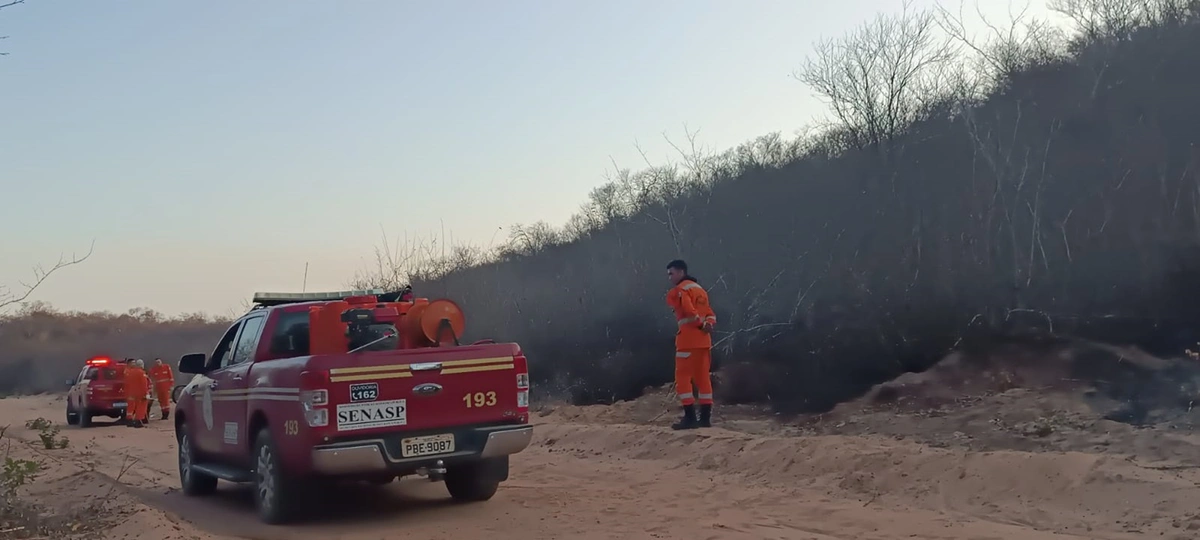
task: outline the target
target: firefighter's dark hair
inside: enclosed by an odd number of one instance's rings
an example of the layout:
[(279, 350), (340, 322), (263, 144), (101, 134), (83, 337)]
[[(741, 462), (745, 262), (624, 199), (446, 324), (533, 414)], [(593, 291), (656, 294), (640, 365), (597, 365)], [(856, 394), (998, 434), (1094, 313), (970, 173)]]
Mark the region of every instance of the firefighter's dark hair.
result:
[(684, 274), (688, 274), (688, 267), (686, 262), (680, 259), (676, 259), (668, 263), (667, 269), (676, 269), (681, 270)]

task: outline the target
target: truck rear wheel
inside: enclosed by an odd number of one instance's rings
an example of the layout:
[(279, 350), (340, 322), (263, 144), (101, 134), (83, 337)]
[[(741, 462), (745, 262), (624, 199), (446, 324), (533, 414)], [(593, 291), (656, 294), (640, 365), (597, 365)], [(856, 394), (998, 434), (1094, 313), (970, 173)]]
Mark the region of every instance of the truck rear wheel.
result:
[(268, 428), (262, 427), (255, 436), (254, 465), (254, 473), (255, 501), (260, 520), (269, 524), (281, 524), (293, 521), (298, 514), (307, 494), (304, 484), (300, 479), (289, 476), (283, 471), (278, 452)]
[(446, 472), (444, 481), (451, 496), (454, 500), (462, 502), (480, 502), (489, 500), (495, 495), (502, 479), (507, 477), (508, 464), (506, 459), (497, 459), (492, 458), (449, 467)]
[(193, 467), (195, 455), (187, 424), (181, 424), (178, 429), (178, 438), (177, 442), (179, 470), (181, 485), (184, 494), (190, 496), (197, 496), (208, 495), (216, 491), (218, 479), (197, 471)]
[(92, 415), (85, 406), (78, 411), (78, 425), (82, 428), (89, 428), (92, 424)]
[(80, 416), (79, 414), (70, 403), (69, 399), (66, 412), (66, 421), (68, 425), (78, 425), (80, 421)]

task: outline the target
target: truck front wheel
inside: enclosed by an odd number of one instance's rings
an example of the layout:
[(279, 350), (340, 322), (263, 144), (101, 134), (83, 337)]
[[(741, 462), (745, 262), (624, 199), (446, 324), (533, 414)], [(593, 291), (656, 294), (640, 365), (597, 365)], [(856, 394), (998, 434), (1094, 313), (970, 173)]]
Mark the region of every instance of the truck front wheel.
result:
[(255, 501), (259, 516), (262, 521), (269, 524), (282, 524), (293, 520), (298, 513), (306, 493), (302, 480), (287, 475), (283, 470), (278, 452), (268, 429), (265, 427), (259, 430), (255, 438), (254, 471)]
[(448, 468), (444, 479), (447, 489), (454, 500), (462, 502), (478, 502), (490, 500), (497, 491), (501, 481), (507, 477), (508, 462), (507, 458), (492, 458), (458, 465)]
[(181, 485), (184, 494), (190, 496), (197, 496), (208, 495), (216, 491), (218, 478), (196, 471), (193, 467), (194, 461), (196, 457), (187, 424), (181, 424), (178, 429), (177, 442), (178, 462)]
[(66, 412), (66, 420), (68, 425), (78, 425), (80, 421), (80, 416), (78, 412), (76, 412), (69, 399)]

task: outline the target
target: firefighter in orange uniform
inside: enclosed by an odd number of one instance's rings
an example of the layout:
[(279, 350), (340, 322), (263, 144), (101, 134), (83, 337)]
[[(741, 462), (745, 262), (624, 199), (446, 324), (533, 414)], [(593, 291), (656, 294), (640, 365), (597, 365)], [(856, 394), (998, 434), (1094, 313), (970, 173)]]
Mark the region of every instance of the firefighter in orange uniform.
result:
[(161, 358), (156, 358), (152, 367), (150, 368), (149, 373), (161, 412), (161, 419), (165, 420), (169, 418), (170, 412), (170, 397), (174, 384), (175, 378), (170, 366), (163, 362)]
[[(711, 334), (716, 322), (715, 314), (710, 305), (707, 293), (688, 272), (687, 264), (681, 260), (673, 260), (667, 266), (668, 276), (673, 285), (666, 298), (667, 303), (673, 310), (677, 320), (675, 378), (676, 391), (684, 412), (682, 420), (671, 427), (677, 430), (710, 427), (713, 402), (713, 390), (710, 373), (712, 339)], [(696, 413), (696, 400), (700, 406), (698, 419)], [(696, 395), (692, 395), (694, 382)]]
[(125, 370), (124, 383), (127, 405), (127, 419), (130, 426), (138, 428), (144, 427), (148, 414), (149, 397), (150, 389), (149, 379), (141, 364), (138, 360), (131, 360), (127, 365)]

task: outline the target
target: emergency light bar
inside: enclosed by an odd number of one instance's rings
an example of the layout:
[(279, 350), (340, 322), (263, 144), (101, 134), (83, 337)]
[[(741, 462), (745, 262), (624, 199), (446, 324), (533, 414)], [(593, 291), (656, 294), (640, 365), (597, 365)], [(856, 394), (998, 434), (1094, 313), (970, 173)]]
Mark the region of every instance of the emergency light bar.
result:
[(304, 302), (335, 301), (354, 296), (377, 296), (385, 294), (384, 289), (365, 289), (363, 290), (353, 290), (330, 292), (292, 293), (276, 293), (258, 292), (253, 295), (253, 303), (264, 305), (273, 305)]
[(106, 365), (111, 362), (110, 358), (106, 357), (96, 357), (90, 359), (85, 362), (89, 365)]

